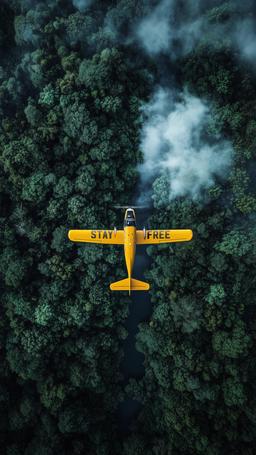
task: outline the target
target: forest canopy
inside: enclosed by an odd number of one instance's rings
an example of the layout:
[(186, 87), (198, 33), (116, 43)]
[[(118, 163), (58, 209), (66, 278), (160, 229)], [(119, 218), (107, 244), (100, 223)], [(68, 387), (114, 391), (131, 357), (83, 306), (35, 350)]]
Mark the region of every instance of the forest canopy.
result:
[[(0, 437), (2, 452), (8, 455), (95, 454), (254, 455), (256, 445), (255, 356), (255, 206), (255, 106), (256, 96), (254, 6), (252, 2), (211, 0), (182, 2), (123, 0), (114, 1), (86, 0), (4, 0), (0, 6), (0, 286), (1, 293), (0, 344)], [(151, 284), (152, 316), (140, 325), (136, 347), (144, 354), (145, 375), (124, 387), (120, 366), (123, 356), (123, 341), (128, 336), (124, 325), (128, 312), (128, 296), (110, 294), (108, 284), (124, 274), (122, 254), (113, 247), (72, 245), (67, 238), (68, 228), (120, 227), (122, 217), (112, 206), (134, 200), (139, 191), (148, 191), (152, 210), (148, 224), (155, 228), (192, 228), (195, 238), (190, 244), (147, 248), (150, 264), (147, 277)], [(150, 176), (144, 177), (148, 156), (143, 147), (145, 125), (150, 125), (154, 95), (160, 86), (166, 94), (167, 108), (154, 117), (162, 120), (190, 105), (189, 101), (198, 99), (208, 122), (194, 124), (202, 134), (196, 145), (219, 143), (212, 156), (220, 164), (227, 144), (231, 151), (224, 171), (217, 166), (199, 192), (171, 193), (176, 175), (162, 164), (166, 162), (160, 153), (173, 152), (173, 139), (153, 157)], [(141, 410), (128, 432), (121, 433), (116, 409), (127, 394), (141, 403)], [(200, 163), (197, 159), (195, 177), (199, 179)]]

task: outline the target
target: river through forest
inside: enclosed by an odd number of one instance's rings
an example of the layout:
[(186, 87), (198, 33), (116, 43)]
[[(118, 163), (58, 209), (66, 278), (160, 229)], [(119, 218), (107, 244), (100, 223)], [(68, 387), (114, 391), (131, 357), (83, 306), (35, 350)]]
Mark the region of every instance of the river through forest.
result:
[[(134, 291), (131, 295), (129, 303), (129, 313), (125, 325), (128, 335), (124, 341), (123, 346), (124, 356), (120, 367), (123, 378), (122, 384), (124, 388), (132, 378), (139, 379), (143, 377), (145, 372), (144, 361), (144, 355), (136, 350), (136, 336), (138, 332), (138, 325), (144, 321), (149, 320), (152, 312), (152, 305), (149, 292), (139, 291)], [(130, 431), (130, 425), (136, 418), (142, 408), (142, 404), (131, 396), (127, 396), (119, 405), (118, 412), (118, 422), (120, 431), (126, 433)], [(146, 282), (144, 274), (150, 265), (150, 258), (147, 254), (146, 250), (147, 246), (137, 246), (135, 261), (133, 272), (133, 277)], [(151, 209), (145, 210), (136, 210), (136, 220), (138, 229), (143, 229), (144, 226), (147, 227), (147, 221), (151, 213)]]

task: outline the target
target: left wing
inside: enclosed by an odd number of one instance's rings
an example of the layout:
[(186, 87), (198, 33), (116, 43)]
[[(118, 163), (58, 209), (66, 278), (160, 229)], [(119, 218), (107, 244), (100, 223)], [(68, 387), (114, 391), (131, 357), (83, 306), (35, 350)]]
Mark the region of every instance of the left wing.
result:
[(179, 229), (175, 230), (136, 230), (136, 244), (151, 244), (164, 243), (181, 242), (190, 241), (193, 236), (192, 230), (188, 229)]
[(124, 244), (124, 230), (69, 230), (68, 236), (71, 241), (80, 242), (92, 243), (115, 244)]

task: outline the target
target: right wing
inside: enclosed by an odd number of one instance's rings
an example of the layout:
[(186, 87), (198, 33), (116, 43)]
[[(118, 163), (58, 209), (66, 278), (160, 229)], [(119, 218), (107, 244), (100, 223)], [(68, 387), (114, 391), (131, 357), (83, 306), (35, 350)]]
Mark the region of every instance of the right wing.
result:
[(68, 236), (71, 241), (77, 242), (96, 243), (101, 244), (99, 243), (108, 244), (124, 244), (124, 230), (69, 230)]
[(190, 241), (193, 236), (192, 230), (188, 229), (179, 229), (175, 230), (136, 230), (136, 244), (149, 244), (168, 243), (181, 242)]

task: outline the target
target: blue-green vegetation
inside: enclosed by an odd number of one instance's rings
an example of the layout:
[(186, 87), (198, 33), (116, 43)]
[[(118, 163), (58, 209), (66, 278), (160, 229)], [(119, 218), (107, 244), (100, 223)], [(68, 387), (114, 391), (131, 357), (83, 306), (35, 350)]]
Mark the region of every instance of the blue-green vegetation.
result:
[[(12, 455), (98, 454), (191, 455), (254, 455), (256, 443), (256, 350), (255, 262), (256, 258), (255, 219), (256, 85), (254, 15), (253, 2), (211, 0), (178, 2), (126, 0), (46, 0), (4, 0), (0, 6), (0, 322), (0, 433), (1, 453)], [(123, 354), (122, 343), (127, 335), (124, 325), (128, 310), (128, 297), (111, 294), (107, 285), (123, 275), (123, 258), (116, 247), (74, 245), (66, 239), (68, 228), (120, 227), (121, 216), (111, 206), (130, 202), (139, 181), (138, 165), (143, 158), (140, 148), (140, 133), (143, 127), (142, 109), (160, 84), (176, 93), (186, 92), (210, 106), (206, 135), (232, 144), (232, 161), (225, 176), (217, 174), (199, 195), (179, 194), (174, 198), (169, 193), (169, 174), (160, 169), (151, 175), (154, 208), (150, 223), (154, 228), (191, 227), (196, 234), (191, 244), (148, 248), (151, 263), (147, 278), (152, 284), (151, 299), (154, 307), (151, 319), (140, 326), (136, 347), (145, 355), (145, 377), (126, 386), (130, 395), (144, 404), (128, 435), (118, 432), (117, 409), (124, 396), (120, 366)], [(162, 32), (154, 38), (155, 24)], [(169, 16), (165, 11), (172, 4)]]

